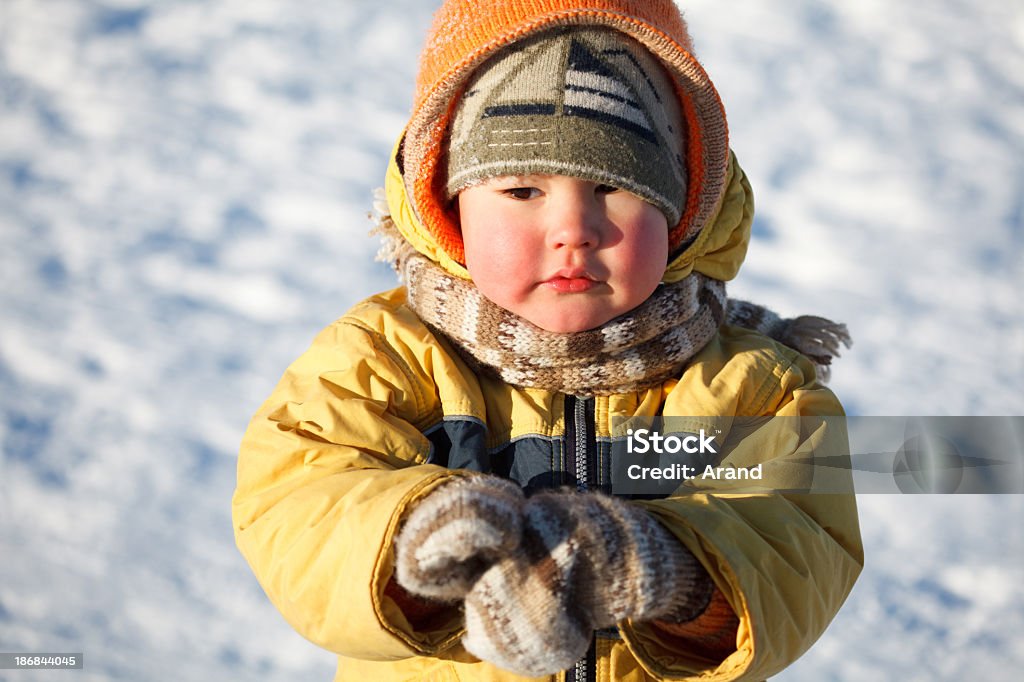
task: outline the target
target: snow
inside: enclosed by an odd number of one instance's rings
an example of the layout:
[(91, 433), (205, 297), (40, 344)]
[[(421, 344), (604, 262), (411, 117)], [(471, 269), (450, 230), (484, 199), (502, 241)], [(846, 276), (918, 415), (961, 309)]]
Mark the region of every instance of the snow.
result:
[[(85, 652), (82, 680), (332, 679), (334, 659), (293, 632), (267, 601), (233, 544), (229, 509), (237, 444), (250, 415), (314, 334), (358, 299), (392, 285), (393, 275), (377, 262), (366, 215), (410, 106), (417, 58), (434, 4), (420, 0), (321, 2), (195, 0), (0, 0), (0, 560), (0, 650)], [(848, 322), (856, 345), (836, 366), (832, 385), (853, 415), (1024, 415), (1024, 267), (1024, 6), (992, 0), (732, 2), (727, 9), (709, 0), (684, 3), (699, 55), (726, 102), (733, 145), (754, 186), (758, 204), (754, 244), (731, 293), (792, 314), (811, 312)], [(1024, 662), (1024, 563), (1024, 497), (1017, 495), (878, 495), (859, 497), (868, 564), (846, 607), (817, 646), (776, 680), (1008, 679)], [(54, 674), (0, 671), (0, 680), (52, 679)]]

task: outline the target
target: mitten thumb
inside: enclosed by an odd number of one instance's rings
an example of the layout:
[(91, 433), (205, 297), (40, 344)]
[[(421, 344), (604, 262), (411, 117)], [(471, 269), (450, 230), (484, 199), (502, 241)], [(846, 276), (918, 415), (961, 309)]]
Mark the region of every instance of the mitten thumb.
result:
[(515, 550), (521, 540), (523, 493), (516, 484), (495, 476), (480, 475), (456, 480), (442, 485), (425, 497), (410, 513), (396, 539), (396, 577), (400, 585), (413, 594), (448, 601), (456, 601), (463, 598), (480, 576), (497, 560)]

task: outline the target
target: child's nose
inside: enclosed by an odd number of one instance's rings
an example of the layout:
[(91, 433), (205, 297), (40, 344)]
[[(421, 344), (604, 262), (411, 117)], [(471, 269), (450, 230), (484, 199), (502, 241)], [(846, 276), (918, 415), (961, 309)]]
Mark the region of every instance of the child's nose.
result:
[(547, 235), (548, 246), (555, 249), (566, 248), (595, 248), (599, 245), (601, 236), (600, 228), (602, 215), (598, 202), (592, 197), (575, 195), (564, 197), (559, 206), (551, 215)]

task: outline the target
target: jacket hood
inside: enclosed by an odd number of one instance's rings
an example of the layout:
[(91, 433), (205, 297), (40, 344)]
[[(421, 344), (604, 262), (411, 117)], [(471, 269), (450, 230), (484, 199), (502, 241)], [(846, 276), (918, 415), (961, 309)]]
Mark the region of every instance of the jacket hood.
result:
[[(745, 257), (750, 237), (754, 206), (752, 191), (745, 175), (734, 156), (730, 154), (721, 200), (706, 224), (683, 250), (670, 259), (663, 277), (665, 283), (677, 282), (694, 271), (722, 282), (735, 278)], [(401, 157), (402, 145), (401, 140), (391, 156), (386, 176), (385, 187), (387, 210), (391, 221), (404, 238), (420, 253), (435, 262), (451, 274), (469, 280), (470, 276), (464, 265), (441, 246), (434, 233), (423, 224), (413, 206), (408, 193), (408, 182), (402, 171)]]
[[(392, 216), (417, 248), (451, 272), (465, 277), (464, 254), (458, 222), (444, 198), (444, 164), (446, 136), (455, 107), (473, 71), (501, 48), (529, 36), (558, 27), (585, 26), (617, 30), (640, 42), (662, 63), (673, 82), (685, 122), (687, 186), (683, 214), (678, 224), (670, 227), (669, 240), (672, 262), (666, 275), (696, 266), (697, 245), (710, 239), (707, 228), (720, 219), (727, 196), (734, 193), (742, 177), (730, 155), (725, 115), (718, 93), (693, 54), (692, 43), (680, 11), (671, 0), (446, 0), (435, 14), (420, 60), (412, 114), (392, 162), (397, 162), (397, 178), (389, 171), (388, 184), (400, 178), (404, 186), (405, 199), (401, 206), (391, 204)], [(388, 189), (389, 200), (397, 198), (395, 189)]]

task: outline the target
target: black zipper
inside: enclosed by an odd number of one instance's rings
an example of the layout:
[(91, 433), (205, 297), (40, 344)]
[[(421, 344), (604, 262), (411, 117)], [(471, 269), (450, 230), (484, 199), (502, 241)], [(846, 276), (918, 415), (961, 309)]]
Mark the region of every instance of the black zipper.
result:
[[(583, 398), (567, 395), (564, 406), (566, 426), (567, 451), (572, 460), (568, 472), (575, 477), (577, 491), (583, 492), (592, 488), (596, 482), (596, 450), (594, 398)], [(596, 682), (596, 637), (592, 637), (591, 642), (586, 655), (577, 662), (573, 667), (566, 671), (565, 682)]]
[(597, 487), (596, 446), (594, 398), (580, 398), (568, 395), (565, 400), (565, 404), (567, 467), (566, 476), (574, 478), (577, 491), (583, 492)]
[(570, 669), (566, 671), (565, 682), (596, 682), (596, 638), (592, 638), (587, 654)]

